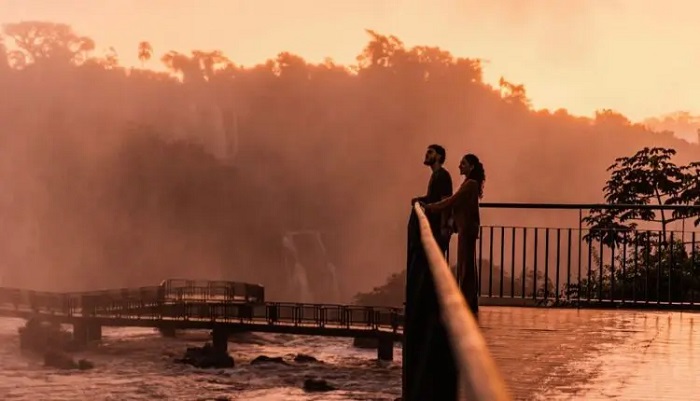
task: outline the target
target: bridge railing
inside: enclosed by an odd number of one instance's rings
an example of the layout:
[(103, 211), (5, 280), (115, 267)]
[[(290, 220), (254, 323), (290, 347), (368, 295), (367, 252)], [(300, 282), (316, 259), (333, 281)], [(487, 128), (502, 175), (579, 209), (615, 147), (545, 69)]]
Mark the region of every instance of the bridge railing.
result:
[(677, 220), (663, 229), (660, 225), (642, 224), (635, 228), (613, 227), (588, 227), (580, 220), (592, 209), (613, 209), (622, 212), (633, 210), (664, 210), (668, 216), (675, 211), (700, 212), (700, 206), (580, 204), (486, 204), (482, 204), (487, 222), (518, 220), (514, 212), (530, 218), (523, 220), (557, 222), (549, 226), (529, 226), (525, 224), (485, 225), (481, 229), (477, 250), (481, 297), (511, 299), (540, 305), (619, 306), (623, 305), (680, 308), (700, 308), (700, 234), (694, 224), (694, 218)]
[(206, 303), (180, 303), (171, 305), (162, 316), (179, 319), (205, 319), (213, 321), (249, 323), (259, 323), (264, 322), (271, 325), (284, 325), (345, 328), (388, 331), (399, 334), (402, 330), (403, 320), (403, 314), (400, 309), (383, 307), (368, 307), (349, 305), (328, 305), (293, 303), (280, 303), (254, 304), (221, 302), (217, 303), (210, 302)]
[(138, 288), (95, 291), (80, 293), (64, 293), (46, 292), (9, 288), (0, 288), (0, 308), (29, 312), (58, 315), (109, 318), (199, 320), (218, 322), (343, 328), (398, 334), (402, 333), (404, 316), (401, 309), (385, 307), (370, 307), (351, 305), (288, 303), (259, 303), (231, 302), (225, 299), (206, 300), (185, 298), (182, 302), (163, 303), (162, 286), (151, 286)]
[(0, 288), (0, 305), (6, 308), (21, 310), (27, 309), (38, 312), (55, 314), (60, 313), (68, 314), (74, 308), (70, 295), (54, 292), (33, 291), (14, 288)]
[[(420, 230), (420, 237), (432, 280), (443, 329), (446, 333), (454, 363), (457, 369), (459, 400), (482, 401), (501, 401), (512, 400), (504, 381), (493, 360), (475, 319), (469, 310), (467, 304), (445, 259), (433, 236), (429, 223), (420, 205), (416, 203), (413, 210), (417, 216)], [(426, 371), (434, 369), (441, 370), (444, 366), (425, 366)], [(405, 335), (410, 335), (407, 327)]]
[(169, 279), (164, 281), (161, 285), (163, 293), (163, 298), (165, 302), (181, 302), (190, 301), (194, 302), (211, 301), (245, 302), (250, 303), (263, 303), (265, 299), (264, 288), (262, 285), (229, 281), (214, 281), (198, 280), (176, 279)]

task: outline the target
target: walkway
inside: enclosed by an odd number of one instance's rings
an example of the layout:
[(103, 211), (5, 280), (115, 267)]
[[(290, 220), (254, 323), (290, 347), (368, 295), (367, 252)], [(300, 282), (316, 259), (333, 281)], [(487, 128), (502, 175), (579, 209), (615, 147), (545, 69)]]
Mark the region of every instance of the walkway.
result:
[(654, 400), (700, 400), (700, 314), (684, 312), (657, 312), (622, 310), (586, 310), (506, 307), (483, 307), (480, 312), (479, 321), (491, 351), (515, 398), (519, 400), (628, 400), (632, 401)]
[(175, 329), (199, 329), (228, 328), (249, 331), (345, 337), (374, 337), (383, 334), (396, 341), (400, 341), (403, 327), (403, 311), (395, 308), (329, 304), (311, 304), (280, 302), (264, 302), (262, 296), (253, 302), (247, 302), (249, 296), (237, 297), (230, 286), (214, 286), (210, 285), (170, 288), (165, 281), (165, 285), (139, 288), (97, 291), (78, 293), (53, 293), (0, 287), (0, 317), (12, 317), (27, 318), (38, 316), (61, 323), (91, 322), (101, 326), (144, 327), (161, 327), (170, 326)]
[(237, 298), (234, 285), (211, 285), (218, 282), (210, 282), (203, 286), (173, 287), (166, 282), (161, 286), (74, 293), (52, 293), (0, 287), (0, 317), (32, 318), (37, 317), (56, 323), (73, 324), (73, 336), (76, 341), (83, 343), (101, 339), (103, 326), (122, 327), (155, 327), (172, 336), (176, 330), (199, 329), (212, 330), (212, 345), (221, 351), (227, 351), (228, 338), (231, 333), (242, 331), (342, 337), (371, 338), (376, 339), (377, 355), (380, 360), (392, 360), (394, 343), (402, 340), (403, 330), (403, 311), (395, 308), (346, 305), (265, 302), (262, 293), (251, 303), (249, 291), (245, 291), (245, 296)]

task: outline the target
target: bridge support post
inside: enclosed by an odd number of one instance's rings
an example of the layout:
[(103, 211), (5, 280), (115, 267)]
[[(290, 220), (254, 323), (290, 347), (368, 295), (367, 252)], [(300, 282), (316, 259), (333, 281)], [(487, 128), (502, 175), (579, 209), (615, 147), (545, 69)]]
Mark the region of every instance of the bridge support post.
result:
[(393, 361), (393, 352), (394, 340), (389, 336), (379, 336), (377, 344), (377, 359), (384, 361)]
[(222, 353), (228, 353), (228, 340), (229, 334), (227, 330), (222, 328), (217, 328), (215, 327), (212, 331), (212, 345), (215, 351)]
[(102, 336), (102, 326), (97, 322), (89, 320), (83, 320), (73, 324), (73, 337), (75, 341), (79, 344), (84, 345), (88, 343), (93, 341), (97, 341), (101, 340)]

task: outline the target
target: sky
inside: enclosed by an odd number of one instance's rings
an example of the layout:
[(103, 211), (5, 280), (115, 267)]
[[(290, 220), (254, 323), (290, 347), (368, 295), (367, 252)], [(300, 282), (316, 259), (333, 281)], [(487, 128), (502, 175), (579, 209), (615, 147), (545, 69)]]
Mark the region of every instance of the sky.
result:
[(0, 0), (0, 23), (38, 20), (69, 23), (79, 33), (95, 38), (99, 52), (114, 46), (123, 64), (138, 65), (136, 48), (140, 41), (149, 40), (158, 56), (170, 50), (184, 51), (220, 49), (239, 65), (254, 65), (285, 51), (296, 53), (311, 61), (322, 61), (326, 56), (343, 63), (353, 63), (368, 39), (365, 29), (396, 35), (408, 45), (437, 45), (459, 56), (485, 59), (485, 79), (494, 84), (502, 76), (511, 82), (525, 85), (534, 108), (566, 108), (573, 114), (590, 116), (598, 109), (609, 108), (619, 111), (635, 121), (676, 111), (700, 112), (700, 27), (695, 16), (700, 15), (700, 0), (334, 0)]

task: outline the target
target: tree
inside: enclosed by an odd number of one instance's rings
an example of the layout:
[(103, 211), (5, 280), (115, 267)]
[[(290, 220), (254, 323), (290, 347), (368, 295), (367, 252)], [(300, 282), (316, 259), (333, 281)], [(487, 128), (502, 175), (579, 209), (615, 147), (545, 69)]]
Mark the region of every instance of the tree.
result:
[[(692, 162), (685, 167), (686, 179), (687, 183), (679, 195), (674, 198), (674, 201), (678, 203), (691, 206), (700, 207), (700, 162)], [(700, 225), (700, 211), (686, 210), (682, 210), (677, 213), (677, 216), (682, 216), (683, 218), (696, 217), (693, 224), (696, 226)]]
[[(645, 148), (630, 157), (619, 158), (607, 169), (612, 173), (603, 190), (606, 202), (610, 204), (631, 205), (681, 205), (698, 204), (700, 200), (700, 186), (697, 182), (698, 174), (698, 164), (677, 166), (671, 159), (676, 153), (675, 149), (663, 148)], [(603, 243), (613, 247), (637, 227), (639, 221), (660, 223), (661, 227), (661, 239), (665, 241), (668, 223), (698, 214), (698, 211), (684, 210), (669, 211), (638, 208), (610, 209), (594, 208), (583, 220), (591, 229), (586, 239), (598, 239)]]
[(370, 41), (357, 58), (361, 68), (373, 68), (382, 67), (386, 68), (394, 65), (396, 58), (406, 52), (402, 41), (394, 36), (390, 36), (382, 35), (372, 30), (365, 30), (371, 37)]
[(143, 41), (139, 43), (138, 48), (138, 57), (141, 62), (143, 68), (144, 64), (151, 59), (153, 53), (153, 49), (150, 43), (146, 41)]
[[(668, 234), (667, 226), (672, 222), (700, 214), (697, 209), (689, 208), (674, 209), (671, 213), (667, 211), (631, 207), (618, 209), (591, 209), (590, 215), (583, 219), (591, 230), (584, 238), (592, 248), (594, 240), (600, 241), (598, 247), (608, 246), (613, 257), (609, 263), (604, 263), (600, 257), (596, 257), (598, 266), (594, 275), (580, 278), (579, 282), (567, 289), (570, 295), (590, 298), (621, 299), (640, 298), (652, 301), (684, 302), (695, 299), (699, 282), (698, 275), (700, 268), (698, 247), (694, 241), (687, 243), (672, 232)], [(605, 199), (609, 204), (626, 205), (687, 205), (700, 206), (700, 163), (677, 165), (671, 160), (677, 151), (669, 148), (644, 148), (630, 157), (619, 158), (607, 170), (613, 172), (604, 189)], [(661, 226), (661, 230), (638, 230), (638, 222), (655, 223)], [(693, 222), (698, 225), (700, 218)], [(600, 256), (604, 253), (600, 247)]]
[(605, 126), (621, 126), (632, 125), (629, 119), (623, 115), (613, 110), (609, 109), (604, 109), (595, 111), (595, 124)]
[(298, 56), (288, 52), (281, 52), (276, 59), (275, 72), (276, 74), (287, 79), (295, 79), (296, 81), (303, 82), (308, 80), (310, 76), (310, 70), (305, 60)]
[(521, 104), (529, 107), (530, 103), (529, 99), (527, 97), (526, 91), (524, 85), (521, 84), (519, 85), (509, 82), (502, 77), (501, 77), (499, 81), (499, 85), (502, 97), (509, 103)]
[(190, 56), (174, 51), (167, 52), (160, 60), (174, 73), (182, 76), (184, 82), (201, 81), (208, 81), (212, 79), (217, 72), (232, 67), (232, 62), (220, 51), (209, 51), (193, 50)]
[(44, 62), (48, 60), (76, 64), (81, 64), (87, 60), (90, 52), (94, 50), (95, 46), (94, 41), (87, 37), (76, 34), (68, 24), (34, 21), (24, 21), (18, 23), (4, 24), (2, 28), (5, 35), (11, 38), (18, 49), (10, 53), (10, 60), (16, 66)]
[(114, 47), (110, 47), (105, 53), (103, 59), (98, 62), (106, 69), (112, 69), (117, 68), (119, 64), (118, 55)]

